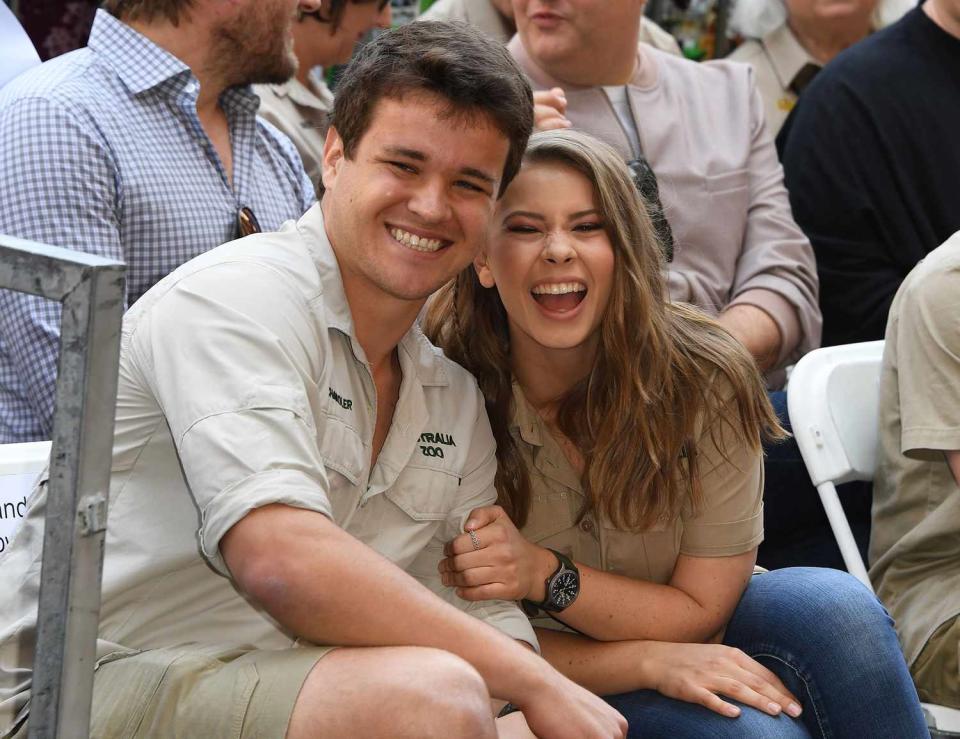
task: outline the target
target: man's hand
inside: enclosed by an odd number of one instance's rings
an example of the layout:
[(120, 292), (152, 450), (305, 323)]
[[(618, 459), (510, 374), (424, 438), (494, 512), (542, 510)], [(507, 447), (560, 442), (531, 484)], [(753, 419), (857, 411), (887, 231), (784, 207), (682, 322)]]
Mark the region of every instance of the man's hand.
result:
[(679, 700), (702, 705), (719, 714), (733, 718), (741, 714), (738, 707), (721, 699), (721, 694), (774, 716), (783, 711), (795, 718), (801, 714), (800, 703), (786, 688), (776, 675), (738, 649), (718, 644), (695, 644), (656, 642), (644, 642), (643, 672), (647, 675), (643, 683), (652, 686), (663, 695)]
[(438, 566), (444, 585), (456, 587), (458, 596), (466, 600), (475, 601), (496, 599), (519, 600), (526, 598), (539, 602), (545, 599), (545, 581), (557, 568), (557, 560), (553, 553), (526, 540), (500, 506), (489, 506), (472, 510), (465, 525), (466, 532), (445, 545), (445, 557)]
[(760, 370), (766, 371), (774, 367), (780, 354), (782, 338), (778, 326), (766, 311), (749, 304), (738, 304), (728, 308), (717, 317), (717, 321), (728, 331), (743, 344), (755, 359)]
[(533, 92), (534, 101), (535, 129), (539, 131), (570, 128), (572, 124), (565, 116), (567, 103), (563, 89), (556, 87), (546, 91), (537, 91)]
[(576, 684), (552, 669), (548, 676), (548, 683), (537, 687), (531, 691), (529, 697), (525, 695), (513, 700), (514, 705), (520, 708), (530, 729), (536, 736), (554, 739), (624, 739), (627, 735), (627, 723), (622, 715), (597, 696)]

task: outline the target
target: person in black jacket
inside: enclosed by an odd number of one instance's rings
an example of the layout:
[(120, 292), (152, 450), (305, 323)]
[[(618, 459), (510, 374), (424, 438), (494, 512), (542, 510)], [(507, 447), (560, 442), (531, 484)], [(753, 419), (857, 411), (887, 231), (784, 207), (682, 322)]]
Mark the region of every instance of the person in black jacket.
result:
[(960, 70), (960, 0), (927, 0), (897, 23), (845, 51), (819, 73), (777, 139), (794, 216), (813, 244), (818, 265), (824, 346), (882, 339), (890, 305), (899, 285), (916, 263), (960, 228)]

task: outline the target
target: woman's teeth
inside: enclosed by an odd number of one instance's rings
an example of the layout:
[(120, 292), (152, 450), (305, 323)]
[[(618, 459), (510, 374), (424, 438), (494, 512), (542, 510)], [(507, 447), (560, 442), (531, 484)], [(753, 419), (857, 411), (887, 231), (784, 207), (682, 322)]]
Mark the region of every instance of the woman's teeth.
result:
[(534, 294), (548, 294), (555, 295), (586, 291), (586, 287), (583, 283), (575, 282), (569, 282), (567, 283), (562, 283), (538, 285), (530, 290)]
[(443, 245), (442, 241), (434, 239), (424, 238), (397, 228), (391, 228), (390, 233), (393, 238), (400, 243), (412, 249), (424, 252), (435, 252)]

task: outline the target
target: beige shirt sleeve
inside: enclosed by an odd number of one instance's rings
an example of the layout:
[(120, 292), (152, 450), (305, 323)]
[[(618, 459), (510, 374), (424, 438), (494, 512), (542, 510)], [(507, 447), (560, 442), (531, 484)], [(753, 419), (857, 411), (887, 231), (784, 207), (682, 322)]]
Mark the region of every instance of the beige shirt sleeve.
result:
[(458, 500), (435, 537), (416, 559), (408, 570), (417, 580), (447, 602), (494, 627), (513, 638), (528, 643), (539, 652), (538, 641), (527, 617), (514, 602), (494, 600), (488, 601), (466, 601), (457, 596), (454, 588), (442, 585), (437, 567), (443, 556), (443, 544), (464, 532), (464, 525), (469, 515), (475, 508), (493, 505), (496, 501), (494, 478), (496, 470), (496, 446), (481, 398), (477, 405), (481, 410), (475, 421), (475, 428), (463, 476), (457, 491)]
[(721, 412), (716, 414), (712, 426), (701, 433), (699, 468), (703, 489), (703, 503), (698, 511), (694, 511), (688, 502), (681, 514), (683, 528), (680, 549), (681, 554), (700, 557), (721, 557), (744, 553), (759, 545), (763, 538), (763, 462), (761, 448), (751, 448), (739, 439), (737, 431), (731, 424), (737, 419), (737, 410), (729, 401)]
[[(316, 321), (296, 287), (286, 284), (272, 269), (239, 261), (223, 263), (188, 275), (144, 315), (129, 343), (148, 375), (144, 378), (160, 404), (178, 452), (184, 475), (203, 521), (198, 535), (202, 552), (214, 568), (228, 575), (218, 547), (222, 535), (251, 510), (274, 502), (331, 514), (328, 483), (316, 441), (318, 432), (308, 395), (318, 393), (313, 377), (320, 377), (322, 358), (315, 333)], [(273, 296), (269, 302), (259, 298), (266, 294)]]
[(931, 270), (910, 284), (899, 307), (899, 323), (897, 329), (898, 368), (897, 379), (901, 408), (901, 450), (905, 455), (922, 460), (944, 461), (942, 452), (960, 449), (960, 259), (955, 264), (941, 269)]

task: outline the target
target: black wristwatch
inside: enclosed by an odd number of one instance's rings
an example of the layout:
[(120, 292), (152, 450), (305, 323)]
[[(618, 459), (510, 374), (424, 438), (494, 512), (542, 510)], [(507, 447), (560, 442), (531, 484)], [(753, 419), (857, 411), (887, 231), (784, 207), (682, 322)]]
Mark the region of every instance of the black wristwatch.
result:
[(555, 550), (549, 549), (558, 558), (558, 567), (545, 582), (545, 600), (539, 603), (528, 601), (539, 609), (552, 613), (557, 613), (561, 612), (572, 604), (579, 594), (580, 584), (580, 573), (574, 563), (566, 556)]

